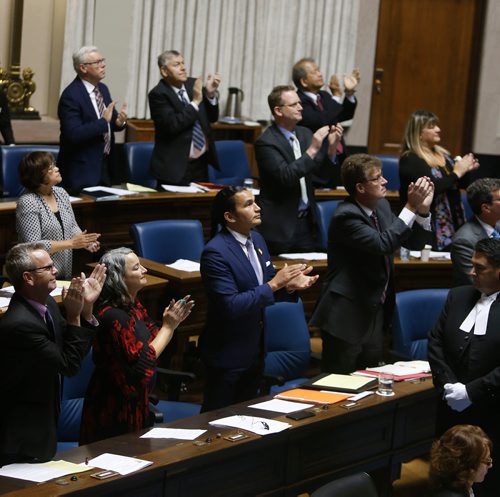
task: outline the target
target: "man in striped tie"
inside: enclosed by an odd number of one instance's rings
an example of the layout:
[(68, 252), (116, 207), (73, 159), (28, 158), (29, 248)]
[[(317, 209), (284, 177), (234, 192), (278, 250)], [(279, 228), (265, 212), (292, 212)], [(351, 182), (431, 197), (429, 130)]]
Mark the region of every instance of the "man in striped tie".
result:
[(471, 269), (472, 265), (471, 259), (474, 251), (474, 247), (479, 240), (486, 238), (500, 238), (500, 178), (482, 178), (473, 182), (467, 189), (467, 200), (475, 216), (467, 222), (457, 231), (453, 237), (451, 248), (451, 255), (453, 266), (453, 286), (468, 285), (472, 283)]
[(149, 93), (149, 103), (151, 115), (155, 125), (155, 143), (151, 165), (151, 173), (158, 181), (159, 185), (164, 184), (187, 185), (191, 182), (208, 181), (208, 163), (218, 169), (218, 161), (209, 122), (216, 122), (219, 116), (218, 91), (221, 76), (217, 73), (209, 74), (204, 85), (201, 78), (188, 77), (184, 57), (174, 49), (162, 53), (157, 59), (162, 79)]
[(71, 193), (77, 194), (80, 190), (86, 187), (100, 185), (110, 186), (112, 181), (114, 138), (114, 132), (124, 130), (127, 121), (126, 104), (123, 104), (119, 113), (115, 108), (115, 104), (106, 85), (102, 83), (106, 73), (106, 60), (96, 46), (84, 46), (73, 54), (73, 64), (77, 76), (65, 89), (61, 95), (58, 107), (58, 114), (60, 121), (60, 150), (57, 162), (63, 178), (63, 186)]

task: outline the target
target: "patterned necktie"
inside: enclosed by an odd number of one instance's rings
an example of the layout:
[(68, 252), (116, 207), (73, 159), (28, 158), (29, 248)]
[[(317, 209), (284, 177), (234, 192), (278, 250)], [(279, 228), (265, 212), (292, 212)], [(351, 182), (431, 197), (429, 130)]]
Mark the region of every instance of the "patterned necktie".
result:
[(247, 251), (249, 261), (256, 275), (259, 284), (263, 284), (263, 275), (262, 268), (258, 260), (252, 240), (248, 238), (245, 244)]
[[(103, 97), (97, 86), (94, 89), (97, 107), (101, 118), (103, 116), (105, 108)], [(109, 155), (110, 151), (111, 144), (109, 132), (105, 132), (104, 135), (104, 140), (105, 144), (104, 149), (104, 155)]]
[(45, 322), (51, 338), (55, 341), (55, 331), (53, 321), (49, 311), (47, 307), (45, 314)]
[[(386, 271), (387, 276), (387, 280), (381, 295), (380, 302), (382, 305), (385, 301), (387, 296), (387, 289), (389, 280), (390, 268), (390, 263), (389, 258), (386, 254), (384, 257), (384, 263)], [(374, 209), (370, 216), (371, 221), (379, 233), (381, 233), (381, 230), (377, 214)]]
[(324, 108), (322, 102), (321, 96), (319, 93), (317, 96), (316, 103), (319, 111), (323, 112), (324, 110)]
[(498, 230), (497, 229), (493, 229), (493, 231), (491, 233), (490, 238), (500, 238), (500, 234)]
[[(204, 147), (206, 143), (204, 134), (199, 121), (200, 120), (196, 120), (193, 126), (192, 139), (193, 144), (195, 149), (201, 151)], [(182, 103), (186, 106), (190, 104), (185, 94), (185, 90), (181, 89), (178, 93)]]
[[(295, 159), (298, 159), (302, 157), (302, 154), (299, 141), (295, 135), (291, 135), (290, 138), (291, 143), (294, 154)], [(305, 206), (309, 205), (308, 204), (308, 197), (305, 178), (301, 177), (299, 180), (301, 193), (301, 200)]]

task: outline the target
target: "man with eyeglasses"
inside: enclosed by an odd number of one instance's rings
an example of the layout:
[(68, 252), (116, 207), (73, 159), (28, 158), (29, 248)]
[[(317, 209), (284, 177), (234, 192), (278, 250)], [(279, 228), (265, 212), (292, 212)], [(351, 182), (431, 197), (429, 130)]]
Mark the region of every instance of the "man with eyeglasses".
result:
[[(268, 96), (268, 103), (275, 122), (261, 135), (255, 144), (255, 153), (259, 171), (260, 185), (259, 203), (262, 209), (262, 223), (259, 230), (263, 235), (271, 254), (277, 254), (287, 252), (312, 252), (318, 249), (315, 233), (316, 218), (314, 192), (311, 181), (312, 172), (323, 165), (327, 167), (335, 167), (333, 161), (342, 132), (341, 126), (323, 126), (314, 133), (308, 129), (297, 125), (302, 117), (302, 105), (295, 89), (291, 86), (276, 86)], [(324, 142), (328, 143), (325, 152), (320, 151)]]
[(61, 94), (58, 107), (58, 114), (60, 121), (60, 149), (57, 162), (63, 178), (63, 185), (71, 194), (77, 194), (85, 187), (100, 185), (111, 186), (114, 152), (114, 132), (124, 130), (127, 118), (125, 102), (121, 107), (120, 113), (115, 108), (116, 102), (112, 100), (108, 87), (101, 82), (105, 78), (106, 61), (96, 46), (84, 46), (73, 54), (73, 65), (77, 75)]
[(393, 213), (386, 197), (386, 181), (382, 174), (380, 160), (367, 154), (355, 154), (345, 160), (341, 168), (341, 177), (349, 197), (340, 203), (332, 216), (328, 237), (328, 269), (320, 298), (310, 323), (321, 328), (323, 347), (321, 368), (325, 372), (348, 374), (356, 370), (378, 365), (383, 359), (384, 331), (391, 319), (394, 305), (393, 256), (403, 242), (405, 247), (419, 249), (431, 241), (431, 227), (429, 211), (434, 191), (433, 183), (426, 177), (419, 178), (416, 183), (409, 185), (407, 203), (398, 216)]
[[(500, 407), (500, 238), (484, 238), (475, 245), (471, 261), (472, 285), (462, 286), (451, 289), (439, 319), (429, 335), (428, 355), (433, 377), (433, 383), (438, 391), (437, 428), (438, 435), (457, 424), (471, 424), (480, 426), (492, 440), (493, 444), (492, 458), (496, 460), (500, 444), (500, 425), (498, 418)], [(478, 497), (482, 496), (497, 497), (500, 486), (500, 467), (494, 464), (484, 481), (473, 493)]]
[(41, 243), (23, 243), (15, 246), (7, 253), (5, 268), (15, 290), (7, 312), (0, 319), (0, 395), (2, 402), (0, 413), (0, 465), (18, 462), (40, 462), (50, 460), (56, 452), (57, 436), (57, 424), (60, 408), (62, 377), (75, 375), (89, 349), (97, 322), (93, 315), (93, 304), (99, 295), (106, 276), (106, 268), (98, 263), (88, 279), (82, 272), (81, 277), (73, 278), (68, 289), (63, 290), (63, 305), (67, 314), (65, 320), (57, 304), (50, 294), (56, 287), (57, 270), (49, 254)]
[(155, 143), (151, 164), (151, 173), (158, 181), (158, 185), (164, 184), (187, 185), (191, 182), (204, 182), (208, 180), (208, 164), (218, 169), (219, 165), (210, 123), (217, 121), (219, 115), (218, 92), (221, 77), (219, 73), (209, 73), (204, 84), (201, 77), (196, 78), (188, 77), (184, 57), (178, 51), (168, 50), (158, 56), (158, 65), (162, 79), (149, 93), (149, 107), (155, 127)]
[(479, 240), (486, 238), (500, 238), (500, 178), (482, 178), (473, 182), (467, 189), (467, 200), (474, 214), (473, 218), (464, 224), (453, 236), (451, 248), (451, 257), (453, 265), (453, 286), (468, 285), (472, 283), (471, 271), (472, 267), (471, 259), (474, 251), (474, 247)]

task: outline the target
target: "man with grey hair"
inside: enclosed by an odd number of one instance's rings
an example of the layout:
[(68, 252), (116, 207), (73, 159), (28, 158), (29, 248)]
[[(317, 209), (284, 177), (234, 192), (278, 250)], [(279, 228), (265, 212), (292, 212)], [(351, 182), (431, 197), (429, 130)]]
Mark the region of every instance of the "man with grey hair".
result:
[(72, 279), (69, 288), (63, 291), (63, 303), (66, 313), (66, 320), (62, 315), (57, 304), (50, 294), (56, 287), (57, 270), (49, 254), (41, 243), (23, 243), (13, 247), (7, 254), (5, 268), (15, 288), (8, 310), (0, 320), (0, 397), (4, 400), (0, 413), (0, 465), (18, 462), (38, 462), (50, 460), (56, 452), (57, 437), (56, 432), (60, 407), (62, 375), (71, 376), (78, 372), (82, 360), (88, 351), (93, 334), (92, 330), (97, 323), (93, 315), (93, 304), (99, 295), (106, 276), (106, 269), (102, 264), (97, 265), (89, 278), (84, 275)]
[(114, 146), (114, 131), (122, 131), (125, 127), (127, 118), (125, 102), (118, 113), (115, 108), (115, 104), (106, 85), (101, 82), (105, 78), (106, 61), (96, 46), (84, 46), (73, 54), (73, 66), (78, 76), (62, 91), (57, 111), (60, 121), (60, 149), (57, 163), (63, 178), (63, 186), (71, 193), (76, 194), (85, 187), (111, 184)]
[(188, 185), (191, 181), (208, 181), (208, 163), (218, 169), (218, 160), (209, 122), (216, 122), (219, 116), (218, 97), (218, 89), (220, 82), (220, 74), (208, 74), (204, 87), (201, 77), (195, 78), (188, 77), (183, 55), (174, 50), (162, 52), (158, 58), (158, 63), (162, 79), (149, 93), (149, 107), (155, 127), (155, 142), (150, 171), (160, 184)]
[(453, 266), (453, 286), (467, 285), (472, 284), (472, 277), (470, 273), (472, 268), (471, 260), (476, 243), (480, 240), (486, 238), (500, 238), (500, 178), (482, 178), (473, 182), (467, 189), (467, 196), (468, 202), (474, 214), (474, 218), (465, 223), (453, 236), (451, 248), (451, 255)]

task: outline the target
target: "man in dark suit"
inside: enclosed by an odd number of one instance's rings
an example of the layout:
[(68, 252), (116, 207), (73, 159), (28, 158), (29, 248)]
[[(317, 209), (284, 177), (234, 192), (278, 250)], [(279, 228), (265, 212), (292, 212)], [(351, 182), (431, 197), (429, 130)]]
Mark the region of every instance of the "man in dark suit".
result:
[[(313, 58), (303, 58), (293, 66), (292, 78), (303, 107), (302, 118), (299, 124), (308, 128), (313, 132), (326, 125), (333, 125), (353, 118), (357, 104), (357, 100), (354, 95), (360, 79), (359, 69), (353, 69), (351, 75), (344, 77), (344, 96), (342, 100), (342, 91), (337, 77), (334, 73), (330, 79), (329, 86), (331, 93), (322, 90), (324, 83), (323, 75)], [(339, 143), (335, 161), (338, 167), (334, 168), (325, 166), (314, 172), (313, 179), (313, 185), (318, 188), (325, 187), (331, 188), (340, 184), (340, 166), (346, 157), (346, 146), (343, 137)]]
[(220, 82), (220, 74), (209, 74), (203, 88), (201, 78), (188, 78), (183, 56), (177, 51), (171, 50), (162, 53), (157, 59), (162, 78), (156, 87), (149, 92), (149, 103), (151, 115), (155, 125), (155, 144), (152, 157), (151, 172), (160, 184), (187, 185), (191, 182), (208, 181), (208, 163), (218, 169), (218, 161), (209, 122), (216, 122), (219, 116), (218, 97), (218, 89)]
[[(72, 279), (70, 287), (63, 294), (63, 302), (66, 312), (66, 321), (62, 316), (57, 304), (49, 294), (56, 288), (57, 269), (41, 243), (25, 243), (14, 246), (8, 253), (6, 259), (6, 270), (16, 290), (6, 313), (0, 320), (0, 395), (3, 400), (0, 412), (0, 465), (16, 462), (40, 462), (50, 460), (56, 452), (57, 434), (57, 421), (59, 416), (62, 375), (75, 375), (78, 371), (82, 360), (88, 351), (93, 334), (91, 330), (97, 323), (92, 313), (93, 304), (99, 295), (105, 278), (106, 267), (98, 264), (89, 278), (81, 277)], [(86, 328), (82, 327), (81, 319), (85, 321)]]
[(421, 249), (431, 238), (429, 209), (433, 196), (433, 185), (429, 178), (422, 177), (408, 187), (408, 201), (397, 218), (392, 212), (389, 203), (385, 198), (387, 182), (381, 172), (381, 163), (377, 158), (364, 154), (349, 156), (341, 167), (342, 179), (349, 196), (337, 207), (330, 223), (328, 245), (328, 269), (322, 293), (310, 323), (321, 328), (323, 343), (322, 370), (326, 372), (349, 373), (357, 369), (375, 366), (383, 359), (383, 342), (384, 322), (389, 324), (394, 304), (393, 265), (393, 254), (404, 243), (406, 247)]
[(10, 145), (15, 143), (11, 122), (9, 109), (7, 100), (6, 95), (2, 88), (0, 88), (0, 133), (2, 134), (3, 140), (5, 145)]
[[(259, 203), (263, 212), (263, 220), (259, 230), (263, 235), (272, 254), (287, 252), (311, 252), (317, 249), (315, 234), (316, 218), (314, 192), (311, 181), (312, 172), (323, 165), (331, 168), (335, 167), (332, 160), (336, 152), (336, 147), (342, 135), (342, 126), (323, 126), (313, 134), (309, 129), (297, 125), (302, 115), (302, 105), (295, 89), (291, 86), (276, 86), (268, 96), (269, 106), (274, 118), (274, 122), (255, 143), (255, 153), (259, 170), (260, 184)], [(324, 141), (327, 149), (320, 153)]]
[(208, 309), (206, 326), (200, 337), (201, 354), (207, 370), (206, 382), (202, 410), (207, 411), (250, 399), (257, 395), (264, 364), (265, 348), (265, 307), (273, 304), (275, 300), (293, 298), (294, 291), (307, 288), (316, 282), (318, 276), (307, 276), (312, 269), (303, 264), (288, 265), (275, 273), (264, 239), (253, 229), (261, 223), (260, 209), (250, 191), (237, 187), (226, 187), (217, 194), (212, 208), (212, 227), (215, 234), (205, 247), (201, 259), (201, 276), (208, 298)]
[(471, 259), (476, 243), (483, 238), (500, 237), (500, 179), (494, 178), (484, 178), (474, 181), (467, 189), (467, 196), (468, 202), (475, 216), (461, 227), (453, 236), (451, 248), (451, 257), (453, 265), (453, 286), (468, 285), (472, 283), (472, 277), (470, 273), (472, 266)]
[[(497, 420), (500, 407), (500, 298), (500, 239), (486, 238), (477, 242), (472, 258), (472, 275), (473, 286), (464, 286), (451, 289), (444, 308), (438, 321), (429, 335), (429, 358), (435, 387), (439, 390), (438, 419), (438, 434), (442, 433), (448, 428), (456, 424), (471, 424), (480, 426), (486, 432), (493, 442), (493, 460), (499, 451), (500, 437), (500, 425)], [(497, 496), (500, 485), (500, 467), (495, 464), (483, 483), (474, 490), (476, 496)]]
[(103, 56), (95, 46), (85, 46), (73, 54), (73, 63), (77, 76), (63, 91), (59, 100), (58, 111), (60, 122), (60, 149), (57, 162), (63, 179), (63, 185), (70, 193), (77, 194), (82, 188), (100, 185), (111, 186), (114, 145), (114, 131), (121, 131), (125, 128), (127, 116), (125, 103), (119, 113), (115, 110), (115, 104), (106, 85), (101, 82), (105, 75), (106, 64)]

